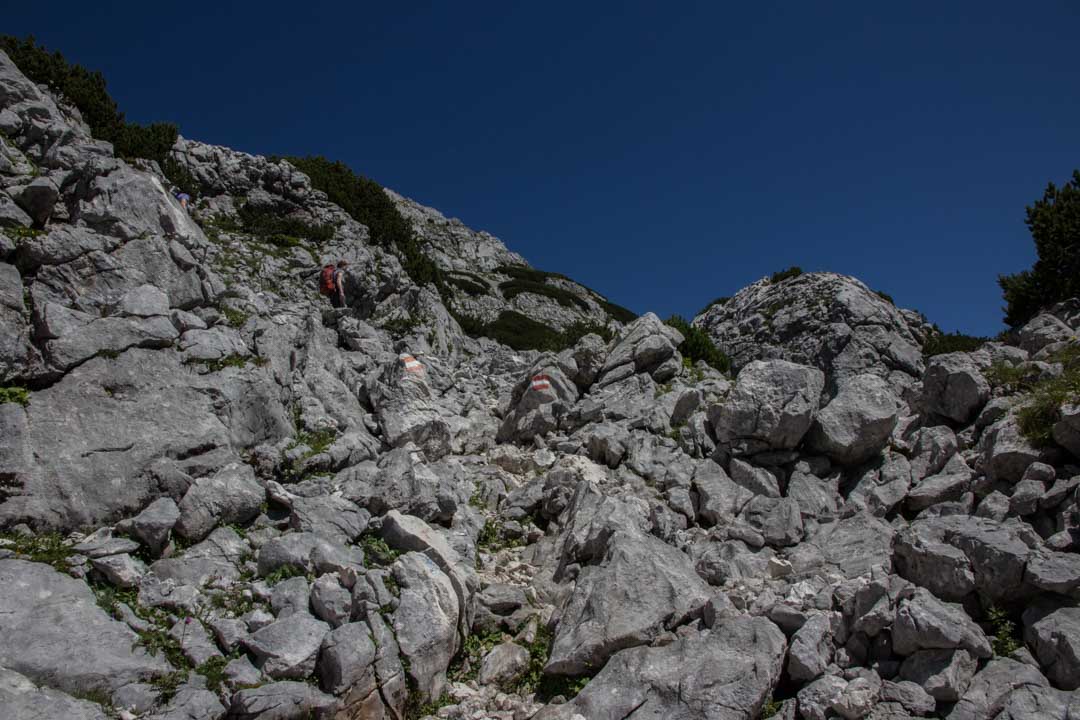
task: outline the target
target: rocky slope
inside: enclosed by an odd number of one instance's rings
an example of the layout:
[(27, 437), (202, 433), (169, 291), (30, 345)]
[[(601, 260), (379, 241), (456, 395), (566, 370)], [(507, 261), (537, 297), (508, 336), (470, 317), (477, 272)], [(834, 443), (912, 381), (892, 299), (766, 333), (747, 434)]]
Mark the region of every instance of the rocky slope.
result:
[[(0, 384), (0, 627), (0, 706), (9, 718), (488, 718), (553, 720), (648, 718), (1080, 718), (1079, 407), (1064, 396), (1039, 447), (1021, 431), (1027, 407), (1074, 371), (1080, 301), (1052, 308), (1022, 330), (1018, 347), (992, 343), (975, 352), (921, 357), (926, 322), (840, 275), (816, 274), (754, 285), (696, 319), (735, 360), (735, 377), (682, 362), (679, 333), (649, 314), (620, 326), (598, 296), (555, 275), (539, 278), (585, 303), (498, 287), (522, 261), (497, 241), (396, 195), (391, 196), (443, 270), (474, 273), (489, 288), (477, 296), (415, 285), (396, 256), (289, 164), (181, 139), (173, 152), (206, 190), (187, 213), (153, 165), (120, 161), (66, 108), (24, 78), (0, 53)], [(552, 323), (603, 322), (616, 331), (610, 341), (590, 333), (562, 352), (519, 351), (464, 333), (454, 315), (509, 309)], [(313, 289), (317, 267), (338, 256), (350, 259), (349, 309), (332, 311)], [(283, 238), (251, 224), (266, 210), (305, 232)]]

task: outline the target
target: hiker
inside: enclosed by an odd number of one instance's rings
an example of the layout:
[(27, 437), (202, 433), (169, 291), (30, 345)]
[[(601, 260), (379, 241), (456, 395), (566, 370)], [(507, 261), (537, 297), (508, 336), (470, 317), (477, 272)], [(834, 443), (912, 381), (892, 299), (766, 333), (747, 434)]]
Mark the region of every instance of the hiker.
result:
[(338, 261), (336, 268), (333, 264), (326, 264), (321, 271), (319, 284), (321, 294), (328, 296), (334, 308), (342, 308), (346, 306), (344, 283), (346, 270), (348, 262), (343, 259)]
[(176, 194), (176, 197), (180, 203), (183, 209), (187, 210), (187, 206), (190, 199), (190, 195), (184, 192), (180, 192)]

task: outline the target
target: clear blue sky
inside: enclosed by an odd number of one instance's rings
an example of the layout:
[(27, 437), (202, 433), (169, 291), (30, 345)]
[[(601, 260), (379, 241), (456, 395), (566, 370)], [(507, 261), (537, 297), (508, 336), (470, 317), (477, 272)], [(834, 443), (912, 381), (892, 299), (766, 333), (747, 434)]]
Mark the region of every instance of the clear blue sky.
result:
[(691, 315), (709, 301), (788, 265), (853, 274), (948, 329), (988, 335), (1002, 328), (997, 274), (1030, 267), (1035, 252), (1023, 222), (1025, 206), (1039, 197), (1048, 180), (1063, 183), (1080, 163), (1080, 2), (993, 2), (833, 3), (569, 3), (97, 3), (22, 3), (3, 12), (3, 32), (36, 35), (41, 42), (106, 75), (111, 92), (131, 120), (174, 120), (189, 137), (257, 153), (324, 154), (475, 228), (491, 231), (539, 268), (564, 272), (636, 311)]

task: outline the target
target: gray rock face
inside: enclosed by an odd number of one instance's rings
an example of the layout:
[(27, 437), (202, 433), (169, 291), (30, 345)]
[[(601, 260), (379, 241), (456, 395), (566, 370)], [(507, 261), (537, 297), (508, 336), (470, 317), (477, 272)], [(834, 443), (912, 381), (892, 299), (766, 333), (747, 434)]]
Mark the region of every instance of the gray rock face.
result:
[(995, 658), (974, 676), (967, 690), (948, 716), (948, 720), (989, 720), (998, 716), (1011, 693), (1015, 690), (1025, 687), (1048, 687), (1048, 682), (1035, 668), (1008, 658)]
[(264, 490), (255, 479), (253, 469), (248, 465), (232, 464), (223, 468), (211, 477), (200, 478), (194, 482), (179, 504), (180, 517), (176, 525), (177, 533), (190, 540), (202, 540), (217, 524), (242, 523), (256, 516), (266, 496)]
[(425, 697), (436, 698), (440, 696), (445, 684), (445, 672), (458, 647), (457, 628), (460, 610), (457, 594), (451, 581), (429, 557), (411, 551), (400, 557), (394, 567), (395, 576), (401, 586), (400, 602), (392, 617), (392, 623), (401, 651), (409, 661), (408, 672), (419, 690)]
[(255, 657), (257, 666), (268, 676), (276, 679), (295, 678), (303, 679), (312, 673), (315, 667), (319, 651), (324, 639), (331, 629), (327, 624), (303, 612), (296, 612), (276, 621), (257, 631), (247, 638), (245, 645)]
[(757, 715), (780, 675), (786, 644), (783, 635), (776, 626), (763, 618), (742, 617), (729, 620), (711, 631), (680, 638), (666, 646), (633, 648), (618, 652), (573, 701), (563, 706), (550, 706), (536, 716), (536, 720), (571, 720), (575, 715), (588, 718), (630, 718), (636, 720), (661, 717), (676, 720), (749, 720)]
[(1041, 454), (1021, 432), (1014, 414), (1010, 413), (987, 428), (984, 432), (980, 444), (984, 469), (990, 478), (1009, 483), (1016, 483), (1021, 479), (1027, 467), (1040, 459)]
[(307, 683), (292, 681), (282, 681), (264, 685), (260, 687), (240, 690), (233, 696), (228, 716), (248, 720), (292, 720), (299, 717), (328, 717), (336, 704), (335, 698), (321, 692)]
[(973, 419), (990, 397), (990, 386), (969, 354), (960, 352), (932, 356), (927, 365), (923, 380), (923, 404), (930, 411), (958, 423), (964, 424)]
[(925, 589), (919, 588), (913, 591), (910, 598), (902, 600), (898, 606), (891, 634), (894, 651), (901, 655), (909, 655), (921, 649), (943, 649), (964, 648), (978, 658), (988, 658), (992, 654), (990, 644), (980, 627), (968, 617), (961, 606), (940, 601)]
[(1025, 640), (1032, 649), (1047, 677), (1058, 687), (1068, 690), (1080, 689), (1080, 608), (1067, 606), (1057, 607), (1053, 604), (1039, 604), (1024, 611)]
[(738, 454), (770, 450), (795, 448), (810, 428), (824, 384), (824, 375), (818, 369), (777, 360), (750, 362), (738, 375), (735, 386), (724, 403), (710, 409), (709, 414), (718, 442), (731, 447), (732, 451)]
[(377, 685), (374, 665), (377, 649), (373, 640), (371, 631), (366, 623), (358, 622), (343, 625), (327, 635), (323, 642), (319, 659), (320, 676), (322, 688), (327, 692), (337, 695), (350, 691), (367, 697)]
[(1061, 419), (1055, 423), (1052, 429), (1052, 434), (1054, 441), (1066, 449), (1076, 458), (1080, 459), (1080, 403), (1065, 403), (1060, 408)]
[(528, 667), (530, 656), (526, 649), (512, 642), (506, 642), (496, 646), (483, 658), (478, 677), (479, 682), (483, 684), (497, 684), (510, 682), (519, 676)]
[(825, 373), (831, 389), (850, 377), (868, 372), (887, 378), (896, 371), (912, 380), (922, 375), (920, 329), (890, 303), (877, 295), (858, 280), (832, 273), (804, 273), (797, 277), (774, 284), (764, 279), (740, 291), (725, 303), (714, 306), (693, 321), (708, 332), (718, 347), (732, 358), (734, 369), (739, 370), (753, 360), (778, 358), (816, 367)]
[(809, 618), (795, 634), (792, 639), (788, 657), (788, 672), (792, 679), (799, 681), (810, 681), (822, 675), (832, 660), (833, 648), (833, 638), (832, 625), (829, 615), (820, 614)]
[(95, 596), (86, 584), (61, 574), (47, 565), (0, 558), (0, 634), (5, 640), (0, 646), (0, 666), (16, 671), (38, 683), (73, 693), (97, 690), (109, 692), (123, 685), (167, 673), (172, 669), (162, 658), (149, 655), (138, 644), (138, 636), (122, 623), (113, 620), (98, 606)]
[(810, 448), (828, 456), (838, 463), (845, 465), (857, 465), (873, 458), (884, 448), (896, 424), (899, 404), (887, 382), (876, 375), (865, 374), (852, 377), (841, 385), (838, 393), (816, 416), (807, 440)]
[(909, 655), (900, 668), (900, 677), (921, 685), (926, 692), (940, 702), (955, 702), (966, 692), (977, 667), (977, 661), (965, 650), (921, 650)]
[(73, 698), (62, 692), (45, 687), (39, 687), (28, 678), (14, 671), (0, 668), (0, 705), (12, 720), (47, 720), (63, 718), (65, 720), (107, 720), (107, 716), (101, 706), (87, 700)]
[(180, 517), (180, 511), (176, 504), (171, 498), (165, 497), (157, 499), (134, 517), (117, 523), (117, 529), (129, 534), (143, 542), (155, 555), (159, 555), (168, 543), (171, 530)]
[(695, 572), (687, 556), (653, 537), (618, 531), (607, 540), (606, 549), (598, 565), (583, 568), (574, 590), (561, 614), (545, 672), (570, 675), (584, 674), (591, 668), (601, 667), (609, 657), (621, 649), (649, 643), (665, 629), (672, 628), (699, 613), (709, 598), (707, 587)]

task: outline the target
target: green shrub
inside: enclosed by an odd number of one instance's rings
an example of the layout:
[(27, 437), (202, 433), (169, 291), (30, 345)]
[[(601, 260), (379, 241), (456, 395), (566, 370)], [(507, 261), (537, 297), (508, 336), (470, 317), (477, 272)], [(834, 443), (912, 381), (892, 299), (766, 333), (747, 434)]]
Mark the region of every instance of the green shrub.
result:
[(626, 308), (601, 298), (597, 297), (597, 302), (612, 318), (624, 324), (628, 324), (637, 319), (638, 315), (630, 310)]
[(1011, 328), (1023, 325), (1043, 308), (1063, 300), (1080, 295), (1080, 186), (1080, 170), (1074, 170), (1070, 181), (1060, 188), (1051, 183), (1047, 187), (1042, 198), (1026, 208), (1026, 222), (1036, 247), (1037, 259), (1032, 268), (1012, 275), (1001, 275), (998, 279), (1006, 303), (1004, 320)]
[(931, 334), (923, 346), (923, 356), (927, 357), (954, 352), (970, 352), (976, 350), (988, 341), (990, 338), (967, 335), (959, 332), (945, 333), (940, 332), (935, 325), (935, 332)]
[(199, 189), (193, 176), (168, 155), (178, 136), (178, 127), (171, 123), (153, 123), (145, 126), (127, 122), (115, 102), (108, 93), (105, 79), (99, 71), (90, 71), (80, 65), (69, 63), (59, 51), (51, 53), (29, 36), (24, 40), (11, 36), (0, 36), (0, 49), (4, 50), (22, 73), (35, 83), (43, 84), (77, 108), (95, 138), (112, 142), (116, 156), (127, 159), (140, 158), (156, 161), (167, 178), (181, 189), (194, 196)]
[(455, 275), (451, 275), (446, 278), (446, 281), (462, 290), (468, 295), (473, 297), (486, 295), (490, 294), (489, 286), (485, 283), (478, 283), (464, 277), (459, 277)]
[[(533, 283), (551, 287), (546, 281), (550, 278), (559, 279), (581, 285), (564, 274), (538, 270), (533, 268), (517, 265), (505, 265), (496, 268), (494, 272), (507, 275), (521, 283)], [(612, 303), (591, 289), (586, 288), (603, 310), (616, 320), (625, 324), (631, 322), (637, 318), (637, 314), (619, 305)], [(581, 299), (577, 296), (572, 294), (575, 303)], [(535, 292), (532, 290), (520, 290), (528, 292)]]
[(995, 606), (988, 610), (987, 617), (992, 629), (992, 647), (995, 655), (1001, 657), (1007, 657), (1022, 646), (1017, 633), (1015, 624), (1010, 618), (1006, 611)]
[(530, 293), (548, 297), (555, 300), (564, 307), (571, 307), (575, 305), (587, 312), (590, 308), (585, 300), (573, 293), (562, 288), (544, 283), (539, 283), (527, 280), (512, 279), (499, 284), (499, 288), (506, 300), (510, 300), (522, 293)]
[(883, 291), (878, 290), (873, 292), (876, 294), (887, 302), (895, 307), (896, 305), (894, 298), (889, 294)]
[(1053, 443), (1052, 428), (1061, 419), (1060, 408), (1065, 403), (1080, 403), (1080, 345), (1073, 345), (1052, 357), (1052, 361), (1063, 363), (1064, 371), (1060, 376), (1047, 378), (1036, 382), (1031, 389), (1031, 393), (1019, 410), (1017, 418), (1019, 428), (1023, 434), (1037, 446), (1047, 446)]
[(385, 540), (372, 532), (366, 532), (360, 539), (360, 545), (364, 553), (364, 562), (367, 567), (381, 567), (393, 564), (399, 556), (400, 552), (391, 548)]
[(515, 311), (503, 311), (494, 322), (485, 323), (474, 317), (462, 313), (452, 312), (453, 316), (465, 333), (471, 337), (487, 337), (516, 350), (537, 350), (558, 352), (574, 345), (586, 334), (594, 333), (599, 335), (608, 343), (613, 335), (606, 327), (579, 322), (560, 332)]
[(704, 330), (692, 325), (681, 316), (673, 315), (663, 322), (668, 325), (678, 330), (684, 338), (678, 349), (684, 358), (693, 362), (704, 361), (713, 368), (724, 373), (730, 372), (731, 366), (730, 358), (716, 348), (710, 337)]
[(709, 303), (696, 314), (700, 315), (707, 312), (715, 306), (721, 305), (725, 305), (732, 298), (729, 296), (722, 296), (715, 299)]
[(370, 179), (356, 174), (344, 163), (331, 161), (321, 156), (287, 157), (286, 159), (311, 179), (313, 187), (326, 193), (330, 201), (335, 203), (356, 220), (368, 227), (373, 242), (385, 248), (396, 251), (408, 276), (418, 285), (434, 285), (443, 298), (447, 298), (449, 293), (441, 271), (431, 258), (423, 253), (410, 224), (378, 183)]
[(25, 407), (29, 404), (30, 398), (29, 390), (22, 386), (11, 385), (13, 386), (0, 386), (0, 405), (8, 403), (14, 403)]
[(247, 203), (238, 208), (238, 215), (244, 231), (273, 244), (283, 247), (296, 246), (301, 238), (317, 244), (333, 239), (335, 228), (330, 224), (312, 224), (300, 219), (280, 215), (276, 209), (268, 206)]
[(1002, 389), (1009, 394), (1029, 391), (1034, 387), (1041, 371), (1036, 367), (1028, 365), (1013, 366), (1003, 362), (995, 362), (983, 373), (985, 378), (993, 387)]
[(770, 284), (776, 284), (790, 278), (797, 277), (803, 273), (803, 270), (797, 266), (791, 266), (785, 270), (774, 273), (770, 278)]

